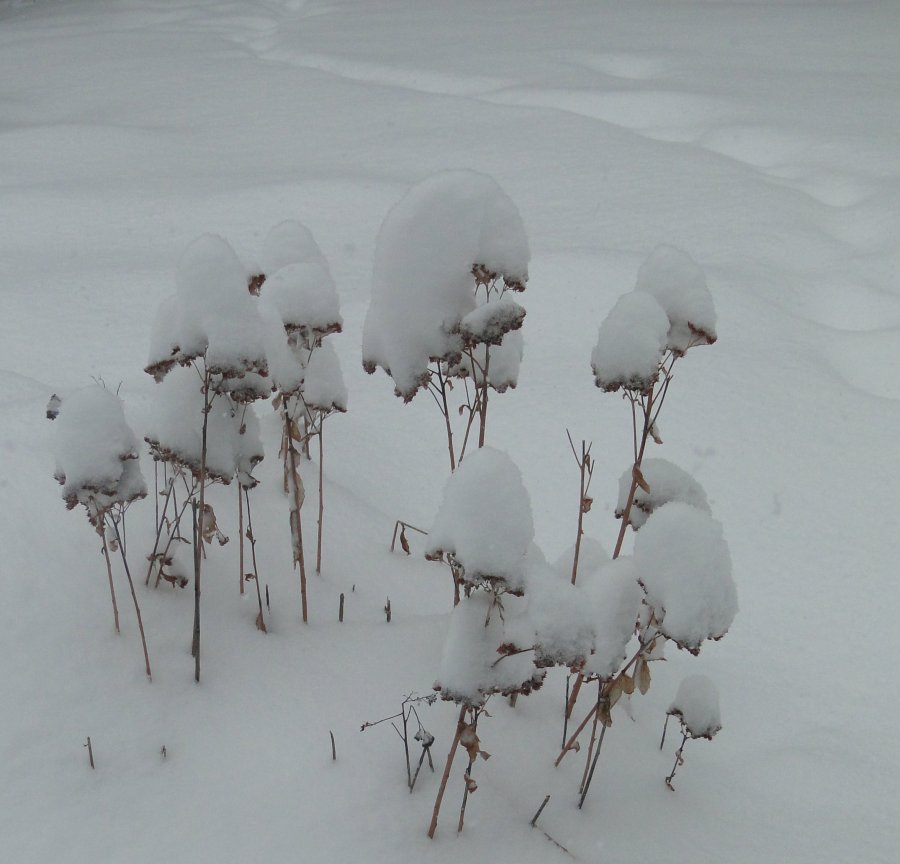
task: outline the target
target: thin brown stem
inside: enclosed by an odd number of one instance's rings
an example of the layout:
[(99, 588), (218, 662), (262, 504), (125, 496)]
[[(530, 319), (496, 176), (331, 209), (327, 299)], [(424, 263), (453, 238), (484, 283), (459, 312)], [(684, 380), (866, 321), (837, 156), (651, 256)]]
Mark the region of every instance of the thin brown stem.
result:
[(107, 569), (108, 579), (114, 616), (115, 628), (117, 633), (120, 633), (119, 615), (113, 581), (112, 570), (105, 530), (101, 527), (97, 532), (101, 534), (102, 544), (102, 550), (105, 560)]
[(257, 561), (255, 553), (255, 536), (252, 526), (252, 519), (249, 494), (249, 490), (244, 486), (243, 491), (246, 503), (247, 523), (247, 534), (250, 541), (251, 552), (253, 568), (253, 580), (256, 586), (256, 590), (258, 601), (258, 609), (257, 626), (263, 633), (267, 633), (267, 629), (264, 618), (263, 607)]
[[(110, 516), (110, 521), (115, 532), (123, 565), (129, 585), (133, 601), (140, 634), (145, 662), (145, 667), (148, 678), (152, 681), (152, 674), (146, 638), (140, 609), (132, 577), (128, 563), (123, 538), (119, 530), (118, 524), (115, 518)], [(124, 508), (122, 512), (122, 517), (124, 517)]]
[(285, 428), (288, 469), (288, 477), (292, 498), (291, 505), (290, 518), (293, 552), (293, 564), (298, 567), (300, 576), (302, 622), (308, 623), (307, 585), (302, 535), (302, 528), (300, 512), (303, 500), (297, 462), (297, 453), (291, 434), (292, 418), (286, 403), (283, 405), (283, 415)]
[(465, 715), (467, 708), (464, 704), (460, 709), (456, 730), (447, 759), (440, 783), (434, 806), (431, 820), (427, 835), (430, 839), (434, 838), (438, 822), (439, 812), (451, 769), (465, 724)]
[(239, 528), (239, 591), (242, 596), (245, 592), (244, 575), (245, 571), (244, 560), (244, 540), (243, 517), (243, 506), (242, 489), (240, 483), (238, 483), (238, 506)]
[(324, 477), (324, 445), (323, 441), (324, 417), (320, 417), (318, 436), (319, 466), (318, 477), (318, 512), (317, 535), (316, 564), (316, 573), (321, 575), (323, 529), (324, 499), (323, 481)]

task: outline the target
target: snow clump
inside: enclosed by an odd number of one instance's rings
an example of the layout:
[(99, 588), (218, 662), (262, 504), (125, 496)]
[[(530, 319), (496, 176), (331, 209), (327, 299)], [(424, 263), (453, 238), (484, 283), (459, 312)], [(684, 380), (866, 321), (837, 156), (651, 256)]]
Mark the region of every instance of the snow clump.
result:
[[(472, 171), (454, 171), (437, 174), (414, 186), (387, 214), (376, 243), (371, 304), (363, 328), (363, 366), (370, 374), (379, 366), (393, 378), (397, 395), (409, 402), (427, 379), (429, 362), (456, 362), (463, 349), (459, 323), (477, 307), (473, 281), (502, 277), (506, 286), (521, 291), (526, 281), (530, 252), (520, 213), (492, 178)], [(512, 326), (511, 307), (505, 306), (503, 326)], [(487, 330), (487, 322), (478, 320), (482, 330)]]
[(534, 529), (530, 500), (518, 468), (507, 454), (489, 447), (484, 447), (468, 455), (446, 482), (442, 501), (429, 536), (426, 555), (431, 558), (446, 556), (460, 571), (462, 584), (477, 586), (485, 582), (503, 587), (511, 593), (522, 594), (525, 586), (526, 559), (533, 539)]
[(123, 405), (119, 397), (100, 385), (92, 385), (73, 392), (58, 402), (54, 442), (56, 465), (55, 477), (63, 487), (62, 497), (70, 510), (79, 503), (86, 506), (92, 520), (115, 504), (127, 504), (146, 495), (146, 487), (138, 464), (139, 454), (137, 438), (125, 420)]
[(590, 358), (596, 385), (605, 391), (612, 392), (622, 388), (643, 393), (650, 391), (658, 378), (669, 329), (669, 320), (660, 304), (650, 294), (632, 292), (622, 295), (599, 328), (598, 340)]
[(681, 683), (674, 699), (667, 710), (667, 714), (677, 716), (691, 738), (706, 738), (711, 740), (722, 727), (718, 691), (714, 682), (707, 676), (698, 674), (685, 677)]
[[(638, 485), (636, 489), (628, 521), (635, 530), (639, 529), (656, 509), (671, 501), (681, 501), (706, 512), (710, 512), (706, 494), (701, 485), (688, 473), (676, 465), (662, 458), (647, 458), (641, 462), (641, 472), (649, 491)], [(633, 480), (633, 469), (629, 468), (619, 478), (619, 492), (615, 515), (618, 519), (623, 517)]]
[(652, 612), (661, 633), (695, 655), (705, 639), (719, 640), (727, 632), (738, 609), (736, 588), (732, 576), (730, 555), (719, 523), (703, 510), (679, 501), (673, 501), (662, 506), (650, 516), (636, 537), (633, 558), (639, 582), (646, 595), (645, 601)]
[(716, 340), (716, 315), (712, 297), (707, 287), (706, 279), (702, 269), (686, 252), (668, 245), (661, 245), (656, 247), (639, 269), (635, 291), (652, 295), (663, 308), (670, 322), (670, 327), (667, 339), (667, 348), (682, 355), (688, 348), (698, 344), (713, 344)]
[(439, 676), (434, 685), (442, 699), (471, 707), (481, 707), (490, 694), (528, 693), (541, 686), (544, 671), (536, 669), (529, 654), (509, 654), (506, 649), (509, 644), (504, 620), (511, 612), (504, 607), (503, 617), (492, 593), (477, 590), (470, 597), (463, 597), (451, 613), (448, 633), (445, 641)]

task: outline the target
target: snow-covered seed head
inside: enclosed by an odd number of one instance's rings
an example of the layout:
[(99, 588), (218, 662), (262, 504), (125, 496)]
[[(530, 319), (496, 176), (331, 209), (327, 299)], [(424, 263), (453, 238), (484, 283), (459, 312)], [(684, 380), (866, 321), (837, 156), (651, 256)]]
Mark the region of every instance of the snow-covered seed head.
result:
[(714, 682), (706, 675), (691, 675), (684, 678), (679, 687), (675, 697), (667, 710), (667, 714), (678, 717), (687, 734), (692, 738), (704, 738), (711, 740), (722, 727), (718, 691)]

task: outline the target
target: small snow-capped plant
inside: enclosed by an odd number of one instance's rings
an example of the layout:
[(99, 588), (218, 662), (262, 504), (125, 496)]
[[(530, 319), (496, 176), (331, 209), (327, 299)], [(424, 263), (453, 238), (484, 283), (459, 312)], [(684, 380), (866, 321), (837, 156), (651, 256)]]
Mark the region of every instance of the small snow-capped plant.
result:
[(301, 509), (305, 499), (305, 492), (299, 470), (299, 446), (308, 455), (310, 438), (318, 439), (319, 482), (316, 572), (321, 572), (324, 513), (324, 421), (334, 413), (347, 411), (347, 393), (337, 355), (326, 337), (341, 332), (343, 324), (339, 309), (339, 298), (325, 258), (307, 228), (295, 222), (283, 222), (270, 231), (264, 244), (262, 259), (263, 272), (256, 277), (265, 331), (270, 373), (276, 394), (274, 404), (281, 417), (285, 491), (290, 495), (290, 523), (294, 566), (299, 569), (301, 586), (301, 615), (304, 622), (308, 620), (306, 566), (302, 534)]
[(89, 521), (99, 536), (107, 571), (116, 631), (119, 632), (119, 619), (114, 587), (110, 551), (119, 551), (130, 589), (141, 638), (147, 677), (152, 680), (149, 656), (140, 609), (126, 554), (125, 513), (133, 502), (146, 496), (147, 491), (140, 469), (137, 439), (126, 421), (121, 400), (99, 383), (71, 393), (64, 401), (54, 395), (47, 416), (57, 422), (54, 446), (56, 459), (56, 479), (63, 487), (63, 498), (69, 510), (82, 504)]
[[(394, 381), (396, 395), (409, 403), (422, 388), (428, 391), (444, 418), (451, 472), (463, 458), (477, 420), (478, 447), (485, 445), (490, 391), (501, 393), (516, 386), (522, 354), (521, 332), (526, 310), (512, 298), (525, 289), (530, 254), (522, 220), (514, 204), (492, 178), (469, 170), (439, 173), (413, 186), (388, 214), (380, 230), (376, 246), (371, 304), (365, 321), (363, 337), (363, 367), (371, 374), (380, 366)], [(454, 406), (452, 392), (461, 379), (465, 402)], [(464, 426), (454, 434), (453, 421), (456, 416), (464, 417)]]
[[(660, 658), (666, 640), (696, 655), (705, 640), (722, 638), (738, 609), (729, 555), (719, 524), (712, 519), (704, 490), (689, 474), (664, 459), (644, 458), (649, 441), (662, 445), (657, 423), (672, 380), (674, 365), (692, 348), (716, 342), (715, 311), (702, 270), (686, 253), (667, 245), (656, 248), (639, 269), (635, 289), (621, 297), (601, 325), (591, 360), (596, 385), (607, 392), (621, 391), (630, 405), (632, 417), (632, 464), (620, 479), (616, 515), (621, 522), (612, 558), (630, 571), (630, 578), (642, 592), (636, 624), (637, 647), (625, 664), (607, 670), (606, 678), (587, 659), (566, 706), (570, 716), (583, 681), (598, 680), (598, 701), (565, 744), (556, 764), (575, 746), (579, 735), (591, 719), (610, 725), (610, 710), (623, 693), (645, 692), (650, 684), (649, 662)], [(637, 532), (633, 558), (621, 557), (628, 526)], [(582, 781), (582, 803), (594, 771), (587, 769)]]
[(262, 326), (254, 298), (247, 292), (246, 273), (229, 244), (221, 236), (205, 235), (192, 242), (183, 253), (177, 269), (176, 294), (161, 303), (153, 329), (149, 361), (146, 369), (161, 385), (158, 405), (147, 440), (154, 458), (168, 463), (173, 473), (192, 477), (188, 496), (197, 521), (196, 542), (194, 546), (194, 621), (192, 651), (195, 661), (195, 680), (200, 681), (200, 580), (204, 544), (214, 537), (212, 509), (206, 504), (207, 483), (217, 480), (228, 485), (235, 476), (247, 488), (256, 484), (250, 473), (263, 454), (257, 440), (250, 441), (247, 405), (270, 392)]
[(674, 765), (671, 772), (665, 779), (666, 786), (674, 792), (673, 779), (678, 767), (684, 764), (683, 751), (688, 738), (704, 738), (710, 741), (722, 727), (718, 691), (714, 682), (705, 675), (692, 675), (684, 678), (679, 687), (675, 697), (668, 709), (660, 746), (663, 747), (669, 718), (676, 715), (681, 725), (682, 739), (676, 752)]
[(527, 562), (533, 539), (533, 522), (529, 500), (518, 469), (507, 455), (487, 446), (469, 455), (446, 482), (443, 499), (429, 537), (428, 556), (446, 560), (452, 568), (457, 594), (461, 586), (465, 592), (452, 612), (436, 688), (442, 699), (459, 705), (457, 726), (434, 805), (428, 836), (434, 838), (442, 800), (458, 746), (464, 747), (470, 759), (464, 777), (465, 789), (457, 830), (462, 830), (468, 795), (478, 787), (471, 774), (477, 757), (489, 758), (480, 747), (476, 725), (491, 694), (526, 694), (542, 685), (545, 670), (537, 668), (525, 651), (515, 649), (514, 627), (522, 625), (524, 608), (520, 597), (525, 593)]

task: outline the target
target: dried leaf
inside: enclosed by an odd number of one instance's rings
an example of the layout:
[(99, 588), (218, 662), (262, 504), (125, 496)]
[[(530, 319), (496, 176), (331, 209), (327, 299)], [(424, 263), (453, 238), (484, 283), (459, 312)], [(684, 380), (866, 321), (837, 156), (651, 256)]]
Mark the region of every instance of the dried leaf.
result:
[(663, 440), (659, 433), (656, 423), (653, 423), (650, 428), (649, 433), (652, 438), (657, 445), (663, 445)]
[(489, 760), (491, 758), (491, 754), (485, 751), (481, 750), (479, 753), (480, 757), (485, 761)]
[(634, 692), (635, 687), (635, 683), (634, 679), (630, 676), (626, 675), (621, 675), (622, 688), (624, 693), (630, 695)]
[(586, 496), (582, 500), (582, 513), (586, 514), (590, 512), (594, 500), (590, 497)]
[(620, 699), (624, 691), (624, 687), (621, 678), (617, 678), (612, 684), (607, 695), (608, 701), (608, 708), (611, 709)]
[(465, 782), (468, 793), (474, 793), (478, 787), (476, 781), (470, 775), (466, 774), (465, 777)]
[(646, 481), (639, 467), (635, 465), (632, 472), (633, 478), (637, 485), (644, 491), (649, 494), (651, 490), (649, 485)]
[(598, 717), (603, 726), (607, 727), (611, 727), (612, 724), (611, 711), (612, 706), (606, 702), (600, 704), (598, 711)]
[(405, 525), (401, 530), (399, 539), (402, 550), (408, 555), (410, 555), (410, 548), (409, 543), (407, 537), (405, 533)]
[(649, 689), (651, 681), (651, 675), (649, 665), (645, 660), (641, 660), (637, 671), (638, 685), (639, 690), (642, 695), (646, 694)]

